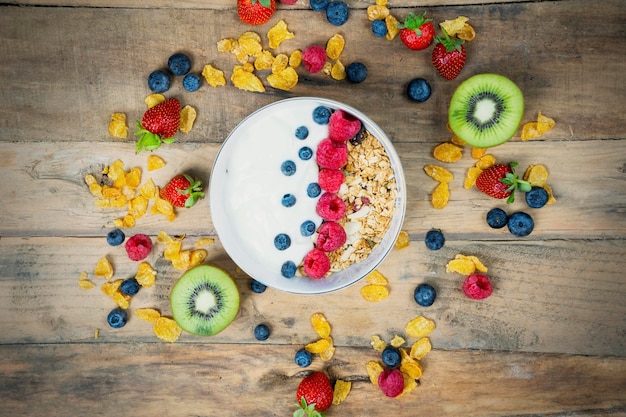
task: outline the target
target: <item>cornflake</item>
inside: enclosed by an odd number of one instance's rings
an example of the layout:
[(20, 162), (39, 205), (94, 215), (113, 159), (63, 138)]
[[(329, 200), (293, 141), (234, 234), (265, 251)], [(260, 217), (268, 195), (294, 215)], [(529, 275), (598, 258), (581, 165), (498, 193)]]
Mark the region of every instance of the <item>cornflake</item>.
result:
[(268, 32), (267, 35), (269, 42), (269, 47), (272, 49), (276, 49), (286, 40), (294, 38), (294, 34), (288, 30), (286, 23), (282, 19), (274, 25)]
[(216, 68), (209, 64), (208, 64), (203, 67), (202, 74), (207, 82), (211, 87), (215, 88), (226, 85), (226, 80), (223, 71)]
[(233, 72), (231, 76), (231, 81), (234, 86), (242, 90), (254, 92), (265, 92), (265, 88), (262, 83), (260, 79), (254, 74), (250, 71), (249, 71), (243, 66), (237, 65), (233, 67)]
[(331, 328), (330, 324), (326, 318), (323, 313), (317, 313), (313, 314), (310, 319), (312, 327), (317, 334), (322, 338), (326, 338), (330, 336), (331, 332)]
[(160, 312), (158, 310), (151, 308), (142, 308), (134, 310), (134, 314), (139, 318), (143, 320), (148, 322), (155, 323), (161, 316)]
[(446, 169), (440, 166), (431, 164), (424, 165), (424, 170), (427, 175), (436, 181), (448, 183), (453, 181), (454, 177), (452, 173)]
[(526, 140), (538, 138), (551, 129), (555, 126), (556, 122), (552, 118), (545, 116), (539, 111), (536, 122), (529, 122), (524, 124), (522, 128), (521, 140)]
[(182, 330), (174, 320), (170, 318), (161, 316), (154, 322), (153, 329), (154, 332), (157, 337), (162, 340), (173, 343), (181, 336)]
[(339, 34), (334, 34), (327, 42), (326, 49), (326, 53), (329, 59), (334, 60), (338, 59), (343, 51), (345, 44), (345, 40), (343, 36)]
[(351, 381), (345, 381), (338, 379), (335, 383), (332, 404), (334, 405), (338, 405), (345, 400), (351, 389)]
[(377, 270), (374, 270), (365, 277), (366, 282), (370, 283), (368, 284), (387, 285), (388, 281), (386, 277), (381, 273)]
[(128, 127), (126, 123), (126, 114), (122, 113), (112, 113), (110, 122), (108, 128), (109, 132), (113, 137), (120, 138), (128, 138)]
[[(165, 166), (166, 162), (160, 157), (156, 155), (152, 154), (147, 157), (147, 165), (148, 171), (152, 171), (157, 170)], [(152, 179), (148, 180), (152, 182)]]
[(95, 287), (95, 285), (92, 281), (87, 278), (87, 273), (83, 271), (80, 275), (78, 281), (79, 285), (83, 290), (87, 290)]
[(449, 142), (445, 142), (435, 147), (433, 154), (434, 158), (442, 162), (456, 162), (462, 158), (462, 148), (453, 144)]
[(146, 97), (144, 101), (148, 108), (151, 108), (165, 101), (166, 101), (166, 97), (163, 95), (158, 93), (154, 93)]
[(385, 285), (370, 284), (361, 288), (360, 292), (362, 296), (366, 301), (371, 302), (378, 302), (383, 300), (387, 298), (389, 294), (389, 290)]
[(410, 238), (408, 232), (404, 230), (401, 230), (395, 243), (395, 249), (400, 250), (404, 249), (410, 245)]
[(435, 209), (442, 209), (446, 207), (449, 201), (450, 193), (448, 183), (444, 182), (440, 182), (436, 187), (431, 197), (431, 201), (432, 205)]
[(191, 131), (194, 122), (196, 118), (197, 114), (196, 110), (190, 105), (186, 105), (181, 111), (181, 115), (180, 119), (179, 130), (183, 133), (187, 133)]
[(156, 272), (149, 263), (145, 262), (141, 262), (138, 267), (137, 272), (135, 278), (139, 284), (143, 287), (150, 287), (154, 285), (156, 278)]
[(428, 337), (423, 337), (415, 342), (412, 346), (410, 352), (410, 357), (417, 360), (420, 360), (428, 354), (432, 349), (432, 345)]
[(446, 266), (446, 272), (456, 272), (466, 276), (473, 274), (477, 269), (481, 272), (488, 272), (488, 268), (475, 256), (468, 256), (460, 254), (457, 254), (454, 259), (448, 262)]
[(436, 327), (434, 321), (431, 320), (420, 315), (408, 322), (405, 327), (405, 331), (408, 336), (416, 338), (421, 338), (431, 333)]
[(370, 343), (372, 346), (374, 350), (381, 352), (384, 350), (387, 345), (385, 341), (381, 339), (378, 335), (372, 335), (370, 339)]
[(370, 379), (370, 380), (374, 385), (378, 386), (378, 380), (379, 376), (383, 371), (384, 370), (381, 364), (377, 361), (370, 361), (366, 363), (366, 371)]
[(112, 278), (114, 273), (112, 265), (106, 257), (102, 257), (97, 263), (94, 269), (94, 275), (100, 277), (106, 278), (108, 281)]

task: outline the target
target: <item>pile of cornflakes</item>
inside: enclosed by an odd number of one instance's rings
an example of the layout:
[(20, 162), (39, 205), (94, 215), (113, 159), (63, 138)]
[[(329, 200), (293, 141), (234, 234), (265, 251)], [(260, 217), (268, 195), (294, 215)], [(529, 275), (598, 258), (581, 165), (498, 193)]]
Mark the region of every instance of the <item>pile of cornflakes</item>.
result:
[(440, 166), (432, 164), (428, 164), (424, 166), (424, 170), (427, 175), (439, 183), (438, 184), (432, 194), (431, 199), (432, 206), (437, 209), (441, 209), (447, 206), (450, 195), (449, 183), (453, 181), (454, 178), (452, 173), (446, 169)]
[[(404, 378), (404, 388), (401, 394), (397, 398), (415, 389), (418, 385), (418, 381), (421, 377), (423, 373), (423, 368), (420, 362), (432, 349), (432, 345), (428, 336), (436, 327), (434, 321), (420, 315), (409, 321), (404, 328), (407, 336), (417, 339), (413, 344), (410, 349), (403, 347), (407, 341), (402, 337), (397, 335), (388, 343), (399, 350), (401, 357), (399, 369)], [(384, 371), (384, 365), (381, 361), (373, 360), (366, 363), (366, 371), (373, 385), (378, 386), (379, 375)], [(371, 344), (374, 350), (382, 352), (388, 344), (377, 335), (371, 336)]]
[[(185, 236), (175, 237), (169, 236), (166, 232), (160, 231), (157, 236), (157, 243), (161, 243), (165, 245), (164, 254), (164, 258), (170, 261), (173, 267), (180, 270), (185, 271), (195, 266), (199, 265), (205, 260), (209, 253), (204, 249), (182, 249), (182, 242)], [(209, 245), (214, 243), (214, 238), (200, 238), (194, 243), (194, 247)]]
[(551, 118), (546, 116), (539, 112), (537, 118), (537, 122), (529, 122), (524, 124), (522, 128), (521, 140), (526, 140), (538, 138), (548, 131), (552, 129), (555, 125), (555, 121)]
[(449, 261), (446, 266), (446, 272), (456, 272), (466, 276), (475, 273), (477, 270), (484, 273), (488, 272), (488, 268), (480, 261), (478, 257), (471, 255), (469, 256), (461, 254), (457, 254), (454, 259)]
[(378, 302), (383, 300), (387, 298), (389, 294), (389, 290), (387, 286), (388, 282), (387, 278), (377, 270), (374, 270), (365, 277), (365, 279), (368, 284), (364, 286), (360, 289), (360, 293), (363, 298), (369, 302)]
[(327, 319), (323, 313), (317, 312), (310, 317), (311, 324), (314, 330), (320, 338), (316, 341), (305, 345), (304, 349), (312, 354), (318, 354), (323, 361), (328, 361), (333, 357), (336, 350), (331, 333), (331, 326)]

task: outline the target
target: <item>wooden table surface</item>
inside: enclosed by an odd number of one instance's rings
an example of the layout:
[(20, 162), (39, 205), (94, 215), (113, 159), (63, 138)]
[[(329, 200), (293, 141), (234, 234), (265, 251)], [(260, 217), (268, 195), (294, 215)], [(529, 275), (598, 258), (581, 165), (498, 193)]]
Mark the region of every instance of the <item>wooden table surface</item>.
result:
[[(303, 0), (292, 6), (280, 5), (269, 24), (253, 28), (238, 21), (233, 1), (50, 0), (8, 1), (0, 5), (0, 168), (0, 399), (0, 416), (291, 416), (295, 408), (295, 390), (302, 377), (311, 370), (325, 370), (331, 378), (353, 381), (347, 400), (327, 411), (328, 416), (541, 416), (626, 415), (626, 116), (626, 9), (622, 0), (502, 1), (428, 1), (390, 0), (394, 16), (425, 10), (436, 22), (465, 15), (478, 34), (467, 46), (468, 61), (459, 78), (449, 82), (439, 77), (430, 62), (430, 51), (411, 52), (397, 39), (391, 42), (371, 36), (365, 10), (374, 0), (347, 0), (352, 9), (349, 21), (341, 27), (331, 26)], [(269, 289), (261, 295), (250, 292), (250, 280), (226, 255), (215, 232), (207, 199), (170, 222), (158, 215), (144, 215), (128, 233), (186, 235), (185, 246), (200, 237), (214, 237), (206, 262), (225, 268), (235, 279), (241, 294), (241, 312), (231, 326), (217, 336), (205, 338), (184, 334), (173, 344), (156, 339), (150, 324), (133, 317), (123, 329), (109, 329), (105, 320), (114, 303), (98, 289), (79, 289), (78, 278), (83, 270), (100, 286), (103, 281), (92, 276), (95, 263), (105, 255), (114, 263), (116, 279), (131, 276), (137, 267), (121, 249), (108, 246), (104, 237), (123, 211), (97, 208), (83, 178), (120, 158), (127, 167), (138, 167), (159, 186), (178, 171), (191, 171), (208, 181), (213, 160), (226, 135), (247, 115), (266, 104), (294, 96), (317, 96), (342, 101), (369, 115), (392, 139), (406, 171), (408, 204), (404, 226), (411, 239), (408, 249), (394, 250), (378, 268), (389, 280), (390, 297), (378, 303), (366, 303), (359, 294), (362, 283), (322, 296), (295, 296)], [(530, 210), (535, 220), (535, 231), (524, 239), (487, 227), (483, 218), (489, 209), (506, 205), (462, 186), (465, 172), (474, 162), (467, 149), (461, 161), (444, 165), (455, 174), (448, 207), (436, 211), (429, 202), (435, 183), (423, 172), (435, 146), (450, 139), (446, 126), (449, 98), (462, 80), (481, 72), (497, 72), (514, 80), (525, 94), (524, 123), (533, 120), (540, 111), (556, 120), (556, 127), (537, 140), (522, 142), (519, 137), (488, 151), (499, 161), (517, 160), (521, 167), (539, 163), (547, 166), (557, 203), (533, 211), (520, 199), (506, 210)], [(144, 112), (148, 73), (164, 66), (170, 54), (181, 50), (192, 56), (194, 73), (209, 63), (230, 74), (236, 58), (217, 51), (216, 41), (252, 30), (264, 35), (281, 18), (296, 36), (279, 47), (283, 53), (325, 41), (338, 32), (347, 39), (341, 62), (362, 61), (370, 70), (366, 82), (353, 84), (299, 69), (300, 83), (289, 92), (268, 88), (263, 94), (241, 91), (230, 84), (214, 89), (205, 84), (197, 93), (184, 92), (178, 79), (168, 94), (197, 109), (198, 117), (193, 130), (155, 152), (167, 161), (166, 168), (148, 173), (145, 153), (134, 153), (134, 121)], [(424, 371), (418, 388), (398, 399), (386, 398), (367, 378), (365, 363), (379, 358), (368, 342), (375, 333), (386, 340), (404, 333), (404, 324), (419, 313), (436, 321), (437, 328), (430, 336), (434, 350), (422, 360)], [(462, 275), (446, 273), (445, 264), (458, 253), (477, 255), (488, 267), (495, 289), (491, 298), (472, 301), (461, 294)], [(144, 289), (132, 300), (130, 310), (152, 306), (169, 315), (168, 291), (182, 273), (165, 260), (159, 246), (147, 259), (157, 270), (156, 286)], [(332, 324), (336, 353), (327, 363), (317, 357), (308, 369), (299, 368), (293, 361), (294, 352), (317, 338), (308, 320), (313, 312), (323, 312)], [(416, 76), (430, 80), (434, 94), (425, 104), (411, 103), (403, 93), (407, 82)], [(131, 126), (127, 140), (111, 138), (106, 129), (112, 112), (126, 112)], [(424, 281), (438, 288), (438, 299), (430, 309), (417, 306), (413, 300), (413, 289)], [(447, 239), (442, 251), (428, 251), (422, 240), (430, 228), (443, 229)], [(268, 341), (256, 342), (252, 329), (263, 321), (273, 330)]]

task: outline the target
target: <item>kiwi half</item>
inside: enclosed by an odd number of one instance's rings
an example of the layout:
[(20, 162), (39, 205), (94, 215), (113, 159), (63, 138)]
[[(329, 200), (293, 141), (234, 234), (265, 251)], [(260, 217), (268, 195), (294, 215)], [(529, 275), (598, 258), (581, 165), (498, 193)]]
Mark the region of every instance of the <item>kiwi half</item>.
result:
[(239, 310), (239, 292), (232, 278), (224, 270), (208, 265), (202, 265), (193, 268), (184, 273), (171, 290), (170, 301), (173, 318), (183, 330), (193, 334), (204, 336), (212, 336), (223, 330), (233, 321)]
[(449, 125), (452, 131), (462, 140), (473, 147), (482, 148), (497, 146), (509, 140), (516, 132), (522, 120), (524, 109), (524, 100), (522, 92), (516, 84), (502, 75), (486, 73), (470, 77), (459, 85), (452, 96), (449, 109)]

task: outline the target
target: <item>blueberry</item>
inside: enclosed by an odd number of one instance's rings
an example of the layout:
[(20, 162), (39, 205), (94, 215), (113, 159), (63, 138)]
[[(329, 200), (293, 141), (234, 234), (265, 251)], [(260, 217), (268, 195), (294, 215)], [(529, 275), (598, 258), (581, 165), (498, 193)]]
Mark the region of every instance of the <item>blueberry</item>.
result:
[(310, 183), (307, 187), (307, 195), (312, 198), (318, 197), (319, 196), (321, 192), (321, 188), (318, 183)]
[(277, 249), (282, 251), (290, 247), (291, 243), (291, 239), (288, 235), (284, 233), (279, 233), (281, 234), (276, 235), (274, 239), (274, 244)]
[(432, 229), (426, 233), (425, 238), (425, 244), (428, 249), (433, 250), (438, 250), (443, 247), (445, 242), (445, 238), (441, 230), (436, 229)]
[(281, 166), (281, 171), (284, 175), (288, 176), (292, 176), (296, 171), (296, 166), (294, 162), (290, 160), (286, 160), (288, 161), (283, 162)]
[(349, 82), (354, 83), (360, 83), (364, 81), (367, 77), (368, 73), (367, 67), (363, 63), (357, 62), (353, 62), (347, 66), (346, 71), (346, 75)]
[(314, 222), (309, 220), (302, 222), (300, 229), (301, 235), (306, 237), (310, 236), (314, 234), (316, 230), (316, 226)]
[(321, 11), (326, 9), (329, 3), (329, 0), (311, 0), (310, 2), (310, 6), (312, 10), (317, 11)]
[(201, 84), (201, 78), (196, 74), (191, 73), (184, 76), (182, 83), (183, 87), (186, 91), (193, 92), (197, 91), (200, 88)]
[(543, 187), (537, 186), (533, 186), (530, 191), (526, 193), (525, 197), (527, 205), (532, 208), (542, 208), (547, 202), (549, 198), (549, 194)]
[(381, 357), (383, 363), (387, 366), (393, 368), (399, 366), (401, 359), (401, 355), (398, 348), (391, 346), (386, 346), (382, 352)]
[(417, 286), (414, 291), (414, 298), (417, 304), (424, 307), (428, 307), (432, 305), (436, 298), (436, 290), (431, 285), (423, 283)]
[(313, 114), (313, 119), (315, 123), (322, 125), (328, 124), (331, 114), (331, 110), (328, 108), (323, 106), (319, 106), (314, 109)]
[(332, 1), (327, 5), (326, 12), (326, 17), (328, 22), (332, 25), (336, 26), (340, 26), (346, 23), (349, 17), (349, 6), (342, 1)]
[(270, 331), (269, 327), (265, 324), (260, 324), (255, 327), (254, 331), (254, 335), (257, 340), (262, 341), (266, 340), (268, 339), (270, 335)]
[(171, 56), (168, 60), (168, 67), (172, 74), (177, 76), (181, 76), (186, 74), (190, 71), (191, 67), (191, 62), (190, 58), (186, 55), (182, 53), (176, 53)]
[(294, 195), (292, 194), (285, 194), (284, 196), (283, 194), (282, 200), (281, 202), (284, 207), (291, 207), (295, 205), (296, 201), (296, 199)]
[(303, 368), (305, 368), (312, 364), (312, 354), (303, 348), (297, 351), (294, 357), (295, 363), (299, 366)]
[(430, 97), (431, 93), (431, 88), (429, 84), (425, 79), (421, 78), (415, 78), (409, 82), (407, 89), (407, 94), (409, 98), (413, 101), (418, 102), (424, 102)]
[(148, 80), (148, 85), (150, 89), (153, 93), (163, 93), (169, 90), (171, 84), (171, 80), (169, 75), (165, 72), (160, 70), (155, 70), (149, 75)]
[(113, 328), (120, 328), (125, 326), (127, 322), (128, 318), (127, 312), (120, 308), (115, 308), (108, 314), (107, 321), (109, 325)]
[(309, 160), (313, 155), (313, 151), (311, 148), (307, 147), (302, 147), (301, 149), (300, 147), (298, 154), (301, 160)]
[(295, 134), (295, 136), (299, 139), (303, 140), (307, 138), (309, 134), (309, 129), (305, 126), (300, 126), (296, 129)]
[(266, 289), (267, 288), (266, 285), (254, 279), (252, 279), (250, 283), (250, 287), (253, 292), (256, 293), (263, 293)]
[(510, 232), (514, 235), (520, 237), (528, 236), (533, 230), (534, 226), (534, 222), (531, 216), (526, 213), (522, 212), (517, 212), (512, 214), (509, 218), (507, 225)]
[(123, 231), (119, 229), (115, 229), (110, 231), (107, 235), (107, 243), (112, 246), (117, 246), (123, 243), (125, 239), (125, 235)]
[(137, 294), (140, 290), (140, 286), (138, 282), (135, 278), (131, 278), (124, 280), (121, 284), (119, 289), (121, 293), (129, 296), (133, 296)]
[(374, 36), (382, 38), (385, 37), (388, 31), (387, 27), (384, 21), (382, 20), (373, 20), (371, 24), (371, 30)]
[(293, 278), (295, 275), (297, 268), (296, 264), (292, 261), (287, 261), (282, 264), (281, 269), (281, 274), (286, 278)]
[(498, 229), (503, 227), (507, 224), (509, 219), (507, 213), (503, 210), (499, 208), (493, 208), (487, 213), (486, 217), (486, 221), (488, 225), (492, 228)]

